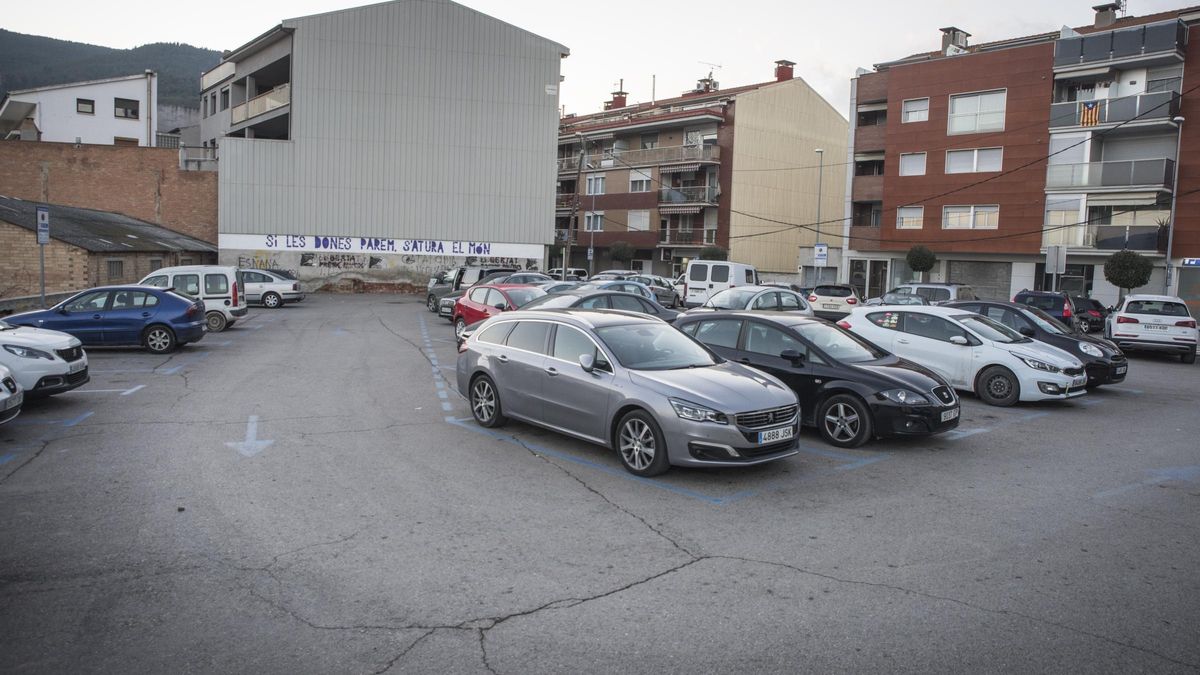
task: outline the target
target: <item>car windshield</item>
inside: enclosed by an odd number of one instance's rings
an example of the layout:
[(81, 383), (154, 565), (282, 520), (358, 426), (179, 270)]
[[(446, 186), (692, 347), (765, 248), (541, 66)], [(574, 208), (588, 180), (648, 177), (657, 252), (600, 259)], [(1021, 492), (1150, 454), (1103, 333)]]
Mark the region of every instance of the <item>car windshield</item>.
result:
[(759, 291), (755, 290), (733, 289), (726, 289), (713, 295), (703, 306), (708, 308), (723, 309), (744, 309), (750, 301)]
[(850, 297), (854, 294), (852, 288), (845, 286), (817, 286), (813, 291), (815, 295), (827, 297)]
[(526, 288), (510, 289), (506, 291), (508, 296), (515, 307), (523, 307), (535, 299), (546, 295), (546, 292), (539, 288)]
[(1153, 301), (1145, 300), (1143, 301), (1130, 301), (1125, 309), (1125, 313), (1149, 315), (1154, 315), (1180, 317), (1188, 317), (1189, 313), (1186, 305), (1177, 302), (1163, 301)]
[(845, 363), (858, 363), (876, 360), (885, 357), (886, 353), (879, 350), (855, 335), (835, 325), (826, 323), (807, 323), (795, 327), (794, 330), (820, 350), (835, 360)]
[(662, 370), (706, 367), (718, 364), (714, 356), (699, 344), (670, 325), (659, 323), (638, 323), (638, 324), (610, 326), (596, 329), (596, 334), (612, 352), (621, 365), (632, 370)]
[(956, 321), (988, 340), (1001, 343), (1017, 343), (1032, 341), (1017, 332), (987, 317), (976, 314), (962, 314), (951, 317)]
[(1026, 318), (1033, 322), (1048, 333), (1059, 335), (1066, 335), (1072, 332), (1068, 327), (1042, 310), (1034, 307), (1025, 307), (1022, 312)]
[(523, 309), (531, 310), (534, 309), (545, 309), (566, 308), (574, 306), (581, 296), (574, 294), (553, 294), (551, 295), (545, 295), (532, 299), (522, 306)]

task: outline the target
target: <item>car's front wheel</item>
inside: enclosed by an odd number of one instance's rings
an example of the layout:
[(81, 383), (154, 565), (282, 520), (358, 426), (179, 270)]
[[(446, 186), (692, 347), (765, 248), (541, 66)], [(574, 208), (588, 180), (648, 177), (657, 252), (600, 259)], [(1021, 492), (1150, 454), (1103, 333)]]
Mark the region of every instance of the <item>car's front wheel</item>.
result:
[(980, 373), (976, 383), (976, 392), (983, 401), (990, 405), (1004, 407), (1013, 405), (1019, 400), (1020, 392), (1019, 382), (1014, 374), (1006, 368), (999, 366), (991, 366)]
[(830, 444), (844, 448), (857, 448), (872, 438), (873, 425), (870, 413), (865, 404), (854, 396), (842, 394), (834, 396), (823, 403), (818, 414), (819, 429), (824, 439)]
[(618, 454), (623, 465), (629, 472), (639, 476), (646, 477), (662, 474), (669, 469), (669, 460), (663, 435), (657, 423), (649, 413), (641, 410), (634, 410), (622, 417), (617, 426), (616, 443)]
[(169, 353), (176, 348), (176, 339), (174, 333), (168, 327), (156, 325), (149, 328), (146, 332), (144, 338), (144, 345), (151, 352), (157, 354)]
[(427, 301), (426, 305), (428, 310), (435, 313), (438, 311), (438, 299), (432, 294), (428, 294)]
[(489, 428), (501, 426), (507, 422), (507, 418), (503, 415), (499, 396), (494, 382), (488, 375), (480, 375), (472, 382), (470, 390), (470, 402), (473, 416), (477, 423), (484, 427)]
[(1081, 333), (1086, 334), (1092, 332), (1092, 325), (1088, 319), (1080, 318), (1078, 321), (1078, 326)]
[(281, 296), (273, 292), (270, 292), (263, 295), (262, 300), (263, 306), (270, 309), (278, 308), (282, 306), (283, 304)]
[(224, 315), (221, 312), (213, 311), (206, 314), (207, 327), (209, 332), (216, 333), (223, 331), (229, 323)]

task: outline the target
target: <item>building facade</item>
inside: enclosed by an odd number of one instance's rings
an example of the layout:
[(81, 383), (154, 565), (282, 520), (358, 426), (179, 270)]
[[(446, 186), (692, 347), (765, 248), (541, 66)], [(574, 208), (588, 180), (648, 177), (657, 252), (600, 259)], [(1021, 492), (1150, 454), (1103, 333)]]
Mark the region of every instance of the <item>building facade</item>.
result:
[(569, 53), (563, 46), (447, 0), (418, 3), (397, 1), (288, 20), (226, 56), (203, 76), (201, 138), (218, 157), (221, 260), (234, 265), (294, 268), (302, 279), (335, 286), (345, 281), (393, 288), (424, 287), (429, 274), (463, 262), (487, 260), (540, 268), (553, 237), (553, 174), (561, 59)]
[[(875, 66), (852, 80), (852, 112), (844, 230), (848, 251), (843, 278), (873, 297), (914, 276), (904, 259), (912, 245), (925, 245), (939, 255), (931, 279), (972, 284), (982, 296), (1005, 299), (1022, 289), (1060, 289), (1115, 304), (1120, 291), (1104, 280), (1103, 263), (1111, 253), (1128, 247), (1153, 258), (1157, 269), (1143, 292), (1190, 294), (1200, 302), (1200, 272), (1181, 266), (1184, 258), (1200, 256), (1200, 157), (1191, 151), (1200, 138), (1184, 121), (1190, 117), (1200, 124), (1200, 96), (1191, 89), (1200, 84), (1200, 48), (1190, 44), (1200, 31), (1200, 11), (1184, 10), (1141, 17), (1118, 17), (1116, 4), (1098, 6), (1094, 25), (973, 46), (965, 30), (943, 28), (942, 49)], [(1067, 248), (1067, 268), (1058, 275), (1046, 274), (1046, 250), (1053, 245)], [(1173, 276), (1167, 280), (1168, 247)]]
[(86, 144), (156, 147), (157, 101), (157, 74), (148, 70), (143, 74), (48, 86), (10, 92), (0, 106), (0, 138)]
[[(826, 243), (816, 230), (787, 226), (828, 219), (837, 224), (845, 187), (837, 167), (845, 153), (847, 121), (793, 71), (794, 63), (778, 60), (772, 81), (724, 90), (709, 76), (681, 96), (650, 103), (630, 104), (624, 91), (615, 92), (600, 113), (562, 118), (559, 128), (555, 266), (569, 247), (570, 267), (600, 269), (625, 266), (673, 278), (707, 247), (723, 248), (731, 260), (753, 264), (764, 274), (781, 279), (834, 280), (840, 254), (839, 228), (827, 225), (830, 253), (823, 266), (814, 264), (814, 243)], [(633, 259), (613, 261), (611, 247), (621, 241), (633, 250)]]

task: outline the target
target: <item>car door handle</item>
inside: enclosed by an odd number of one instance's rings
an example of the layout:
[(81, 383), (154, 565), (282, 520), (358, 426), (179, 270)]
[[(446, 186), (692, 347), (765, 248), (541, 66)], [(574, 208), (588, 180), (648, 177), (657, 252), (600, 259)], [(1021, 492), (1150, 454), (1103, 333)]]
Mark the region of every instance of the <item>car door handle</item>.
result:
[(101, 315), (97, 314), (95, 314), (94, 316), (93, 314), (93, 319), (99, 320), (100, 318), (101, 320)]
[(496, 360), (500, 362), (501, 363), (506, 363), (509, 361), (509, 357), (505, 355), (499, 355)]
[(143, 312), (142, 315), (143, 318), (146, 318), (150, 316), (152, 314), (149, 312)]
[(909, 340), (905, 339), (897, 338), (896, 342), (899, 344), (910, 344)]
[(547, 367), (545, 370), (548, 375), (553, 377), (558, 375), (558, 372), (556, 368), (552, 367)]

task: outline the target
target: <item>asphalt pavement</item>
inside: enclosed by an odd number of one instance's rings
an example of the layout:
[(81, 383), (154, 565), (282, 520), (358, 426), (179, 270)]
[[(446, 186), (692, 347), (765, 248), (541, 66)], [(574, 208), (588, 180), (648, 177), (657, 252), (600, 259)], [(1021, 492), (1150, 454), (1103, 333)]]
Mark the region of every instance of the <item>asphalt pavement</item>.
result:
[(1167, 357), (1134, 355), (1127, 382), (1070, 402), (992, 408), (966, 397), (960, 429), (932, 439), (874, 442), (856, 450), (837, 450), (806, 431), (796, 458), (741, 470), (674, 470), (657, 479), (627, 475), (611, 451), (517, 423), (492, 431), (476, 427), (454, 385), (455, 350), (451, 326), (410, 296), (317, 296), (277, 311), (256, 309), (234, 327), (165, 357), (130, 349), (90, 349), (92, 382), (73, 393), (27, 404), (19, 420), (0, 428), (0, 672), (527, 673), (598, 672), (1195, 672), (1200, 669), (1200, 415), (1200, 369)]

